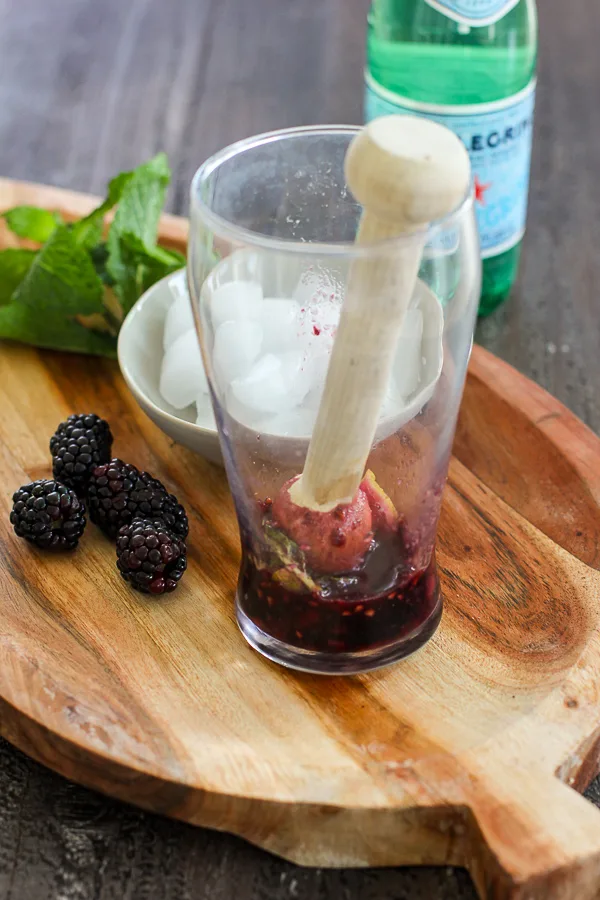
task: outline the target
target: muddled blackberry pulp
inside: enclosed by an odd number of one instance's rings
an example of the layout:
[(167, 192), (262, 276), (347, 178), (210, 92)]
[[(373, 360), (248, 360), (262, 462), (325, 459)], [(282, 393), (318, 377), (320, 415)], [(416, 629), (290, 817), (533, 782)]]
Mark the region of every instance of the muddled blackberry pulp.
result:
[(338, 654), (371, 651), (402, 641), (414, 639), (414, 649), (426, 642), (437, 626), (441, 612), (439, 583), (433, 556), (426, 568), (416, 568), (419, 555), (401, 521), (397, 518), (393, 528), (375, 521), (370, 546), (359, 566), (346, 573), (324, 574), (307, 565), (305, 553), (274, 521), (271, 505), (263, 502), (263, 544), (259, 550), (246, 536), (242, 536), (243, 558), (238, 591), (238, 602), (243, 613), (266, 634), (286, 644), (308, 651)]

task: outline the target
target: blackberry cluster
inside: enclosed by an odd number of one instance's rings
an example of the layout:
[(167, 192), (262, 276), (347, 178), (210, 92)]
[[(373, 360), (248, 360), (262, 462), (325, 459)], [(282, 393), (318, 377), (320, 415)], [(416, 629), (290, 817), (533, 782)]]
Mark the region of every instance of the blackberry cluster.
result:
[(110, 461), (113, 437), (108, 423), (94, 414), (72, 415), (65, 421), (61, 423), (50, 440), (50, 449), (53, 459), (53, 472), (54, 478), (74, 490), (80, 497), (84, 496), (91, 473), (96, 466)]
[(185, 543), (167, 530), (163, 521), (135, 517), (131, 523), (120, 528), (116, 543), (117, 566), (123, 578), (139, 591), (156, 595), (171, 592), (175, 589), (187, 566)]
[(116, 458), (94, 470), (89, 481), (87, 497), (90, 519), (111, 538), (115, 539), (121, 527), (132, 522), (134, 518), (160, 519), (171, 533), (180, 538), (186, 538), (189, 530), (188, 520), (184, 509), (174, 496), (169, 494), (162, 483), (145, 472), (141, 472), (134, 466)]
[(10, 520), (17, 535), (44, 549), (56, 552), (75, 549), (84, 530), (86, 522), (84, 506), (73, 490), (64, 485), (52, 480), (39, 480), (22, 486), (13, 494), (13, 506), (10, 516)]
[(189, 530), (187, 515), (183, 507), (160, 481), (117, 458), (111, 459), (113, 437), (108, 423), (94, 414), (71, 416), (59, 425), (50, 441), (54, 480), (41, 480), (22, 486), (13, 496), (13, 505), (10, 517), (15, 533), (42, 548), (57, 551), (75, 549), (86, 525), (84, 498), (92, 521), (108, 536), (116, 541), (118, 570), (136, 590), (156, 595), (174, 591), (187, 566), (185, 539)]

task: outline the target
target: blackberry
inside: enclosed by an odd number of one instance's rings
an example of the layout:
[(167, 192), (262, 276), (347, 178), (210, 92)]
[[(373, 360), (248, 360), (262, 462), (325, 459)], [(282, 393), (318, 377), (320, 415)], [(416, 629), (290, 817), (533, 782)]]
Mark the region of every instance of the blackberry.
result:
[(173, 495), (169, 494), (162, 483), (145, 472), (140, 472), (134, 465), (128, 464), (119, 459), (113, 459), (107, 464), (99, 466), (93, 471), (88, 486), (87, 499), (90, 519), (110, 537), (115, 538), (121, 527), (130, 523), (135, 517), (154, 519), (160, 519), (177, 538), (186, 538), (189, 530), (187, 517), (184, 509)]
[(161, 519), (152, 520), (135, 517), (130, 524), (123, 526), (119, 531), (116, 543), (117, 566), (123, 578), (139, 591), (157, 595), (174, 591), (187, 566), (185, 541), (170, 533)]
[(71, 489), (53, 480), (39, 480), (22, 486), (13, 496), (13, 506), (10, 517), (15, 533), (41, 548), (57, 552), (74, 549), (83, 533), (86, 522), (84, 504)]
[(53, 474), (56, 479), (74, 490), (80, 496), (84, 496), (92, 470), (96, 467), (110, 460), (113, 437), (108, 423), (94, 414), (80, 415), (70, 415), (67, 420), (61, 423), (50, 440), (50, 449), (53, 459)]

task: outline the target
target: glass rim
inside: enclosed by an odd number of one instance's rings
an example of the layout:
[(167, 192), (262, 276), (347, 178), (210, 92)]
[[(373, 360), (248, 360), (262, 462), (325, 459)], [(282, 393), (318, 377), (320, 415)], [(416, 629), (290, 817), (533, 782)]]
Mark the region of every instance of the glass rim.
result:
[(462, 216), (466, 209), (473, 205), (473, 183), (472, 178), (467, 192), (455, 209), (440, 219), (432, 220), (426, 228), (421, 228), (409, 233), (368, 243), (303, 241), (273, 237), (233, 223), (213, 210), (201, 198), (200, 187), (222, 164), (247, 150), (282, 139), (305, 135), (356, 135), (362, 130), (362, 126), (337, 124), (339, 125), (319, 125), (297, 126), (260, 133), (240, 140), (228, 145), (210, 156), (197, 169), (192, 179), (190, 189), (190, 205), (192, 214), (197, 211), (205, 223), (220, 237), (243, 244), (280, 252), (328, 256), (355, 256), (370, 255), (376, 250), (385, 250), (401, 244), (409, 244), (425, 235), (431, 240), (440, 229)]

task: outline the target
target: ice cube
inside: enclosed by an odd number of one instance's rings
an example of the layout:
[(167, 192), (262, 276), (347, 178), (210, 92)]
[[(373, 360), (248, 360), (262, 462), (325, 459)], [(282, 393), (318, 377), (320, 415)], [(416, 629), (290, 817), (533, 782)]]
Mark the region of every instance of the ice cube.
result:
[(338, 327), (341, 311), (341, 298), (336, 294), (330, 294), (315, 308), (311, 307), (318, 323), (326, 334), (334, 335)]
[(207, 393), (200, 393), (196, 399), (196, 405), (197, 413), (196, 424), (201, 427), (212, 430), (216, 430), (217, 427), (211, 402), (210, 397)]
[(290, 346), (294, 341), (299, 328), (300, 306), (293, 300), (282, 298), (265, 298), (262, 307), (263, 345), (263, 351), (276, 353)]
[(318, 410), (324, 390), (329, 363), (331, 358), (331, 354), (325, 350), (321, 350), (313, 356), (310, 352), (303, 354), (299, 378), (299, 382), (303, 387), (307, 385), (308, 389), (300, 401), (309, 408)]
[(332, 299), (340, 293), (339, 285), (332, 273), (318, 268), (311, 268), (304, 272), (300, 278), (293, 292), (293, 297), (301, 307), (315, 306)]
[(162, 397), (172, 406), (176, 409), (182, 409), (191, 404), (199, 393), (208, 393), (208, 386), (201, 355), (195, 330), (191, 329), (178, 337), (170, 346), (163, 358), (159, 388)]
[(215, 330), (228, 321), (250, 320), (255, 321), (259, 320), (262, 314), (263, 294), (261, 285), (252, 281), (237, 280), (221, 285), (212, 294), (210, 304), (213, 326)]
[(259, 359), (245, 376), (235, 379), (231, 384), (233, 396), (241, 403), (257, 412), (268, 413), (281, 413), (300, 402), (292, 398), (290, 382), (294, 371), (295, 361), (285, 360), (281, 357), (273, 354), (267, 354)]
[(213, 354), (213, 362), (218, 381), (223, 391), (235, 379), (242, 377), (248, 372), (260, 353), (262, 344), (263, 332), (260, 324), (251, 320), (225, 321), (216, 330)]
[(255, 431), (261, 432), (263, 429), (263, 425), (268, 416), (261, 412), (257, 412), (254, 408), (249, 407), (237, 399), (232, 388), (228, 388), (225, 405), (228, 414), (232, 417), (239, 423)]
[(302, 404), (304, 408), (317, 412), (319, 408), (322, 398), (324, 385), (318, 388), (310, 391), (307, 395)]
[(299, 407), (268, 419), (264, 422), (263, 429), (265, 433), (281, 436), (294, 437), (310, 437), (316, 420), (316, 410), (305, 408), (307, 407)]
[(320, 348), (310, 359), (311, 368), (312, 374), (311, 389), (321, 393), (322, 394), (324, 388), (331, 359), (331, 351), (326, 348)]
[(395, 394), (408, 398), (417, 390), (419, 385), (422, 365), (422, 351), (423, 315), (421, 309), (409, 309), (406, 313), (398, 343), (394, 364), (393, 378)]
[(297, 350), (292, 350), (281, 354), (282, 374), (288, 390), (291, 406), (297, 405), (302, 402), (313, 386), (315, 375), (312, 359), (302, 352)]
[(166, 351), (178, 337), (194, 327), (191, 303), (187, 287), (185, 271), (175, 273), (168, 281), (168, 286), (173, 298), (166, 313), (163, 341), (164, 348)]
[(339, 303), (326, 301), (321, 305), (301, 307), (298, 321), (295, 344), (299, 348), (311, 355), (316, 355), (322, 352), (330, 353), (332, 349), (339, 322), (339, 318), (341, 307)]

